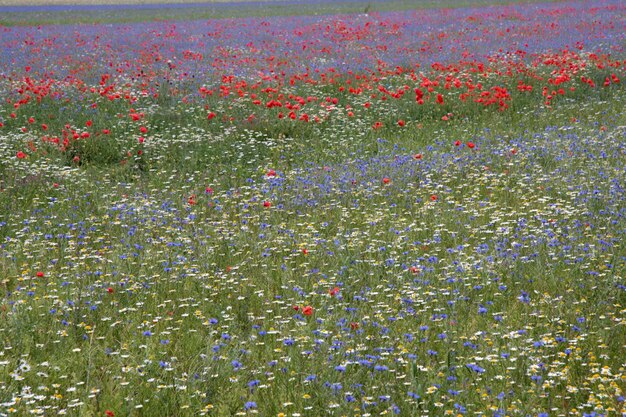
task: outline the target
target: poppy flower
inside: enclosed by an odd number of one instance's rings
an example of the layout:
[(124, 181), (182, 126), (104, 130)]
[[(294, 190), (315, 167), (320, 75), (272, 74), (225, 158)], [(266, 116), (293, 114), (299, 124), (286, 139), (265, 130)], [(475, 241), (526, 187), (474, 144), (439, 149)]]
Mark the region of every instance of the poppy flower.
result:
[(271, 169), (267, 171), (266, 176), (269, 177), (275, 177), (276, 175), (276, 174), (275, 170)]
[(353, 330), (357, 330), (359, 327), (359, 323), (355, 322), (351, 322), (350, 324), (350, 328)]
[(40, 278), (44, 277), (44, 273), (42, 271), (38, 271), (36, 274), (36, 276)]
[(390, 178), (386, 177), (385, 176), (382, 180), (383, 184), (389, 184), (391, 182)]
[(421, 160), (423, 157), (424, 156), (420, 153), (416, 154), (412, 157), (417, 160)]
[(23, 159), (27, 158), (27, 156), (24, 152), (20, 151), (18, 151), (16, 155), (18, 159)]
[(115, 415), (116, 414), (112, 411), (107, 409), (106, 411), (105, 409), (105, 415), (108, 417), (114, 417)]
[(461, 145), (461, 141), (459, 140), (458, 140), (454, 142), (454, 144), (457, 148), (458, 147)]
[(107, 290), (108, 293), (111, 294), (115, 291), (114, 290), (112, 287), (108, 287)]
[(269, 201), (265, 201), (264, 200), (263, 205), (266, 208), (270, 208), (271, 206), (271, 202)]
[(140, 128), (140, 132), (144, 134), (148, 132), (148, 130), (145, 126), (141, 126)]
[(398, 120), (397, 124), (399, 125), (397, 126), (404, 127), (405, 125), (405, 121), (403, 120)]
[(473, 142), (469, 141), (466, 144), (468, 148), (473, 149), (475, 148), (475, 144)]
[(435, 194), (431, 195), (430, 199), (434, 202), (435, 201), (438, 199), (437, 195), (433, 195)]
[(437, 96), (436, 100), (438, 104), (442, 105), (444, 102), (443, 96), (441, 94), (437, 94)]
[(213, 112), (209, 112), (207, 118), (209, 120), (211, 120), (216, 117), (216, 114)]
[(331, 297), (333, 297), (340, 292), (340, 288), (336, 286), (334, 288), (330, 289), (329, 288), (329, 293)]
[(302, 311), (305, 316), (311, 316), (313, 313), (313, 307), (309, 306), (304, 306), (306, 307), (303, 307)]

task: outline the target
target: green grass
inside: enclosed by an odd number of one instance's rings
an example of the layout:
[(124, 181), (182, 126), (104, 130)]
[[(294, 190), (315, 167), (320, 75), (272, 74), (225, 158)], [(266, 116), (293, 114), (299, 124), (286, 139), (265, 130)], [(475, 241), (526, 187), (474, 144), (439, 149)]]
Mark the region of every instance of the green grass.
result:
[(405, 11), (429, 8), (476, 7), (517, 3), (533, 3), (541, 0), (518, 0), (512, 1), (482, 0), (465, 0), (423, 1), (392, 0), (381, 2), (344, 2), (340, 1), (317, 4), (277, 5), (269, 1), (251, 4), (242, 4), (232, 8), (225, 3), (219, 3), (195, 7), (175, 8), (164, 6), (159, 8), (145, 9), (125, 9), (121, 4), (118, 9), (109, 10), (105, 9), (89, 11), (85, 10), (33, 12), (3, 12), (0, 18), (0, 25), (9, 26), (34, 26), (41, 25), (130, 23), (165, 20), (183, 20), (196, 19), (201, 20), (272, 16), (317, 15), (386, 12), (391, 11)]
[[(275, 199), (248, 185), (246, 178), (265, 166), (280, 167), (287, 182), (301, 165), (304, 151), (278, 144), (281, 163), (259, 143), (241, 157), (226, 151), (250, 140), (241, 130), (223, 138), (224, 148), (194, 142), (177, 154), (161, 155), (146, 172), (91, 160), (62, 178), (44, 175), (7, 182), (2, 197), (11, 214), (5, 214), (2, 271), (7, 294), (0, 333), (4, 342), (1, 392), (15, 392), (25, 385), (47, 387), (45, 404), (70, 407), (74, 399), (81, 400), (70, 414), (102, 416), (107, 408), (119, 415), (197, 415), (202, 408), (211, 415), (234, 415), (248, 400), (256, 402), (265, 416), (291, 411), (319, 410), (337, 404), (336, 415), (354, 413), (354, 407), (322, 384), (366, 382), (369, 391), (357, 400), (364, 404), (386, 394), (402, 404), (402, 415), (412, 415), (414, 407), (435, 414), (461, 400), (473, 410), (488, 410), (492, 404), (526, 413), (583, 406), (587, 394), (567, 393), (567, 387), (588, 386), (593, 393), (602, 379), (618, 388), (621, 380), (596, 378), (590, 368), (605, 366), (619, 376), (621, 351), (626, 343), (622, 330), (625, 293), (614, 292), (608, 284), (622, 282), (626, 270), (619, 246), (602, 253), (596, 245), (598, 238), (608, 239), (616, 228), (607, 217), (586, 217), (584, 207), (573, 207), (567, 190), (587, 185), (577, 172), (595, 175), (586, 159), (556, 162), (565, 143), (555, 127), (569, 126), (569, 132), (598, 145), (596, 135), (624, 135), (623, 95), (619, 91), (602, 102), (564, 104), (539, 118), (529, 112), (484, 114), (457, 124), (435, 125), (403, 134), (391, 130), (379, 132), (386, 141), (376, 149), (363, 146), (358, 158), (392, 158), (394, 142), (410, 152), (422, 150), (435, 138), (481, 137), (481, 152), (507, 148), (513, 138), (550, 143), (541, 161), (530, 154), (500, 159), (485, 171), (480, 163), (451, 165), (439, 172), (418, 174), (410, 183), (399, 174), (387, 189), (376, 183), (347, 195), (330, 193), (311, 208), (284, 201), (284, 209), (244, 207), (254, 197)], [(529, 213), (554, 220), (561, 227), (572, 227), (573, 218), (591, 219), (594, 229), (575, 229), (576, 245), (591, 244), (595, 253), (576, 266), (568, 265), (546, 244), (520, 250), (520, 256), (540, 254), (527, 264), (501, 258), (491, 265), (468, 249), (451, 255), (445, 250), (462, 245), (472, 249), (510, 221), (526, 217), (536, 234), (545, 229)], [(351, 363), (345, 375), (333, 369), (345, 360), (332, 355), (330, 340), (309, 358), (301, 352), (314, 348), (312, 330), (322, 330), (360, 352), (375, 354), (377, 347), (393, 347), (397, 362), (383, 358), (377, 363), (395, 369), (395, 373), (367, 371)], [(385, 263), (388, 256), (407, 263), (421, 255), (438, 257), (440, 261), (416, 275)], [(390, 324), (391, 338), (386, 340), (370, 322), (406, 315), (400, 297), (413, 299), (417, 313)], [(517, 361), (478, 362), (487, 370), (483, 376), (465, 368), (465, 364), (506, 351)], [(328, 158), (329, 151), (304, 135), (307, 160)], [(314, 304), (316, 315), (301, 322), (293, 320), (293, 305)], [(429, 325), (427, 345), (403, 340), (403, 334), (414, 334), (420, 325)], [(608, 157), (600, 169), (620, 177), (620, 158)], [(449, 283), (451, 262), (464, 259), (468, 268)], [(360, 323), (361, 335), (334, 327), (339, 320)], [(23, 357), (32, 369), (20, 373), (23, 381), (9, 375)], [(343, 300), (330, 298), (326, 291), (341, 280)], [(339, 143), (332, 150), (339, 162), (353, 147)], [(585, 316), (584, 329), (578, 336), (565, 325), (574, 322)], [(425, 199), (437, 193), (442, 202), (414, 204), (416, 195)], [(531, 375), (543, 375), (553, 388), (543, 388), (532, 381)], [(412, 407), (405, 401), (407, 390), (423, 397)], [(529, 371), (539, 356), (549, 367), (544, 371)], [(476, 315), (477, 305), (490, 301), (488, 315)], [(523, 290), (532, 297), (528, 305), (515, 300)], [(461, 397), (445, 399), (447, 389), (461, 390)], [(189, 207), (186, 197), (197, 193), (199, 204)], [(373, 288), (363, 301), (352, 300), (366, 288)], [(432, 313), (446, 312), (448, 319), (431, 321)], [(246, 155), (257, 155), (252, 168), (245, 167)], [(262, 387), (250, 390), (245, 384), (258, 378)], [(214, 196), (201, 195), (207, 184), (217, 190)], [(277, 334), (260, 337), (253, 325)], [(462, 346), (464, 340), (479, 345), (477, 352)], [(560, 347), (554, 338), (564, 334), (569, 341)], [(23, 401), (12, 406), (16, 411), (31, 408)], [(594, 124), (595, 120), (610, 127), (604, 134)], [(284, 346), (283, 338), (294, 338), (295, 346)], [(274, 248), (268, 258), (262, 254), (266, 245)], [(601, 271), (597, 279), (587, 276), (589, 270)], [(498, 402), (497, 393), (515, 391)], [(241, 370), (232, 370), (234, 360), (242, 362)], [(305, 382), (308, 374), (317, 374), (317, 381)], [(405, 348), (417, 358), (406, 361)], [(543, 340), (545, 345), (533, 348), (532, 341)], [(502, 322), (494, 321), (491, 314), (502, 314)], [(45, 271), (45, 278), (35, 278), (35, 271)], [(302, 296), (291, 291), (294, 285), (302, 289)], [(444, 331), (451, 342), (437, 339)], [(62, 188), (49, 187), (58, 178)], [(573, 353), (559, 357), (567, 346)], [(485, 268), (469, 269), (477, 261)], [(210, 349), (223, 343), (217, 355)], [(612, 207), (606, 198), (600, 208)], [(470, 298), (456, 299), (455, 291)], [(396, 236), (391, 230), (409, 230)], [(280, 230), (292, 230), (293, 239)], [(566, 377), (548, 377), (554, 371)], [(232, 340), (219, 340), (227, 332)], [(566, 208), (560, 215), (553, 206)], [(276, 359), (278, 369), (267, 365)]]

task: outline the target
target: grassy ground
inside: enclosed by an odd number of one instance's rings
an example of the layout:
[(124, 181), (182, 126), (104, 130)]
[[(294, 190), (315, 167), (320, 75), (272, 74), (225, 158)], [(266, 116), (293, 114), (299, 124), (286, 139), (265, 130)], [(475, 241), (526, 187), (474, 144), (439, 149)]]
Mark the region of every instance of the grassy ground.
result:
[[(450, 0), (434, 1), (422, 0), (418, 2), (403, 0), (398, 0), (359, 2), (361, 1), (281, 4), (277, 5), (271, 0), (259, 2), (247, 1), (238, 2), (236, 7), (230, 7), (229, 1), (197, 2), (158, 1), (154, 2), (130, 2), (122, 0), (114, 0), (103, 5), (151, 5), (163, 3), (164, 7), (145, 9), (121, 8), (117, 10), (78, 10), (66, 11), (60, 10), (4, 12), (0, 15), (0, 25), (10, 26), (17, 25), (116, 23), (127, 23), (160, 20), (217, 19), (268, 16), (315, 15), (351, 13), (360, 13), (411, 10), (422, 8), (453, 7), (477, 7), (496, 4), (529, 3), (539, 2), (539, 0), (498, 1), (484, 0)], [(0, 6), (50, 5), (50, 2), (35, 2), (29, 3), (0, 0)], [(93, 2), (66, 2), (58, 0), (58, 5), (93, 5)], [(187, 6), (202, 2), (196, 7), (167, 7), (166, 4), (183, 4)]]

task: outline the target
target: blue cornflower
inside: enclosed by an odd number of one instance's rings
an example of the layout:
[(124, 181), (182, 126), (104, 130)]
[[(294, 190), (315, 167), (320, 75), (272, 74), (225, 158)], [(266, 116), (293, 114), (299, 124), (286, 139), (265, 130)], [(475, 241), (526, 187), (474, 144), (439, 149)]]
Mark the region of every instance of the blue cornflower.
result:
[(473, 371), (477, 373), (484, 373), (485, 371), (485, 369), (475, 364), (471, 363), (472, 364), (467, 364), (466, 367)]

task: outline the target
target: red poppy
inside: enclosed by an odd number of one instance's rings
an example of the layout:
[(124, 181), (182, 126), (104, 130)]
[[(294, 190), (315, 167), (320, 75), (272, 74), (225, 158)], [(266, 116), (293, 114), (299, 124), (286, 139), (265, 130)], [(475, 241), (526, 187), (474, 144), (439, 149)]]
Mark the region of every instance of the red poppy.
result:
[(309, 316), (313, 314), (313, 307), (309, 306), (304, 306), (306, 307), (303, 307), (302, 311), (305, 316)]
[(23, 159), (27, 158), (27, 156), (24, 152), (20, 151), (18, 151), (16, 155), (18, 159)]
[(276, 175), (276, 174), (275, 170), (271, 169), (267, 171), (266, 176), (269, 177), (275, 177)]
[(271, 202), (269, 201), (264, 201), (263, 206), (266, 208), (270, 208), (271, 206)]
[(382, 180), (383, 184), (389, 184), (391, 182), (390, 178), (386, 177), (385, 176)]
[(437, 195), (433, 195), (435, 194), (431, 195), (430, 199), (432, 200), (430, 201), (436, 201), (438, 199)]
[(216, 117), (216, 114), (213, 112), (209, 112), (207, 118), (209, 120), (211, 120)]
[(397, 121), (398, 125), (398, 126), (403, 127), (405, 126), (405, 121), (401, 119)]
[(107, 290), (108, 293), (111, 294), (115, 291), (114, 290), (112, 287), (108, 287)]
[(458, 140), (454, 142), (454, 145), (458, 147), (459, 146), (461, 145), (461, 141), (459, 140)]
[(424, 157), (423, 156), (421, 153), (417, 153), (419, 154), (415, 154), (413, 157), (415, 158), (413, 159), (420, 160)]
[(44, 273), (42, 271), (38, 271), (36, 274), (36, 276), (40, 278), (44, 277)]
[(359, 327), (359, 323), (355, 322), (351, 322), (350, 325), (351, 329), (353, 330), (357, 330)]
[(116, 414), (112, 411), (107, 409), (106, 411), (105, 409), (105, 415), (108, 417), (114, 417), (115, 415)]
[(440, 105), (444, 103), (444, 100), (442, 95), (441, 94), (437, 94), (437, 98), (436, 99), (438, 104), (440, 104)]
[(141, 126), (140, 128), (140, 132), (144, 134), (148, 132), (148, 130), (145, 126)]
[(334, 288), (330, 289), (329, 288), (329, 293), (331, 297), (333, 297), (340, 292), (340, 288), (336, 286)]
[(475, 144), (473, 142), (469, 141), (466, 144), (468, 148), (472, 149), (475, 148)]

